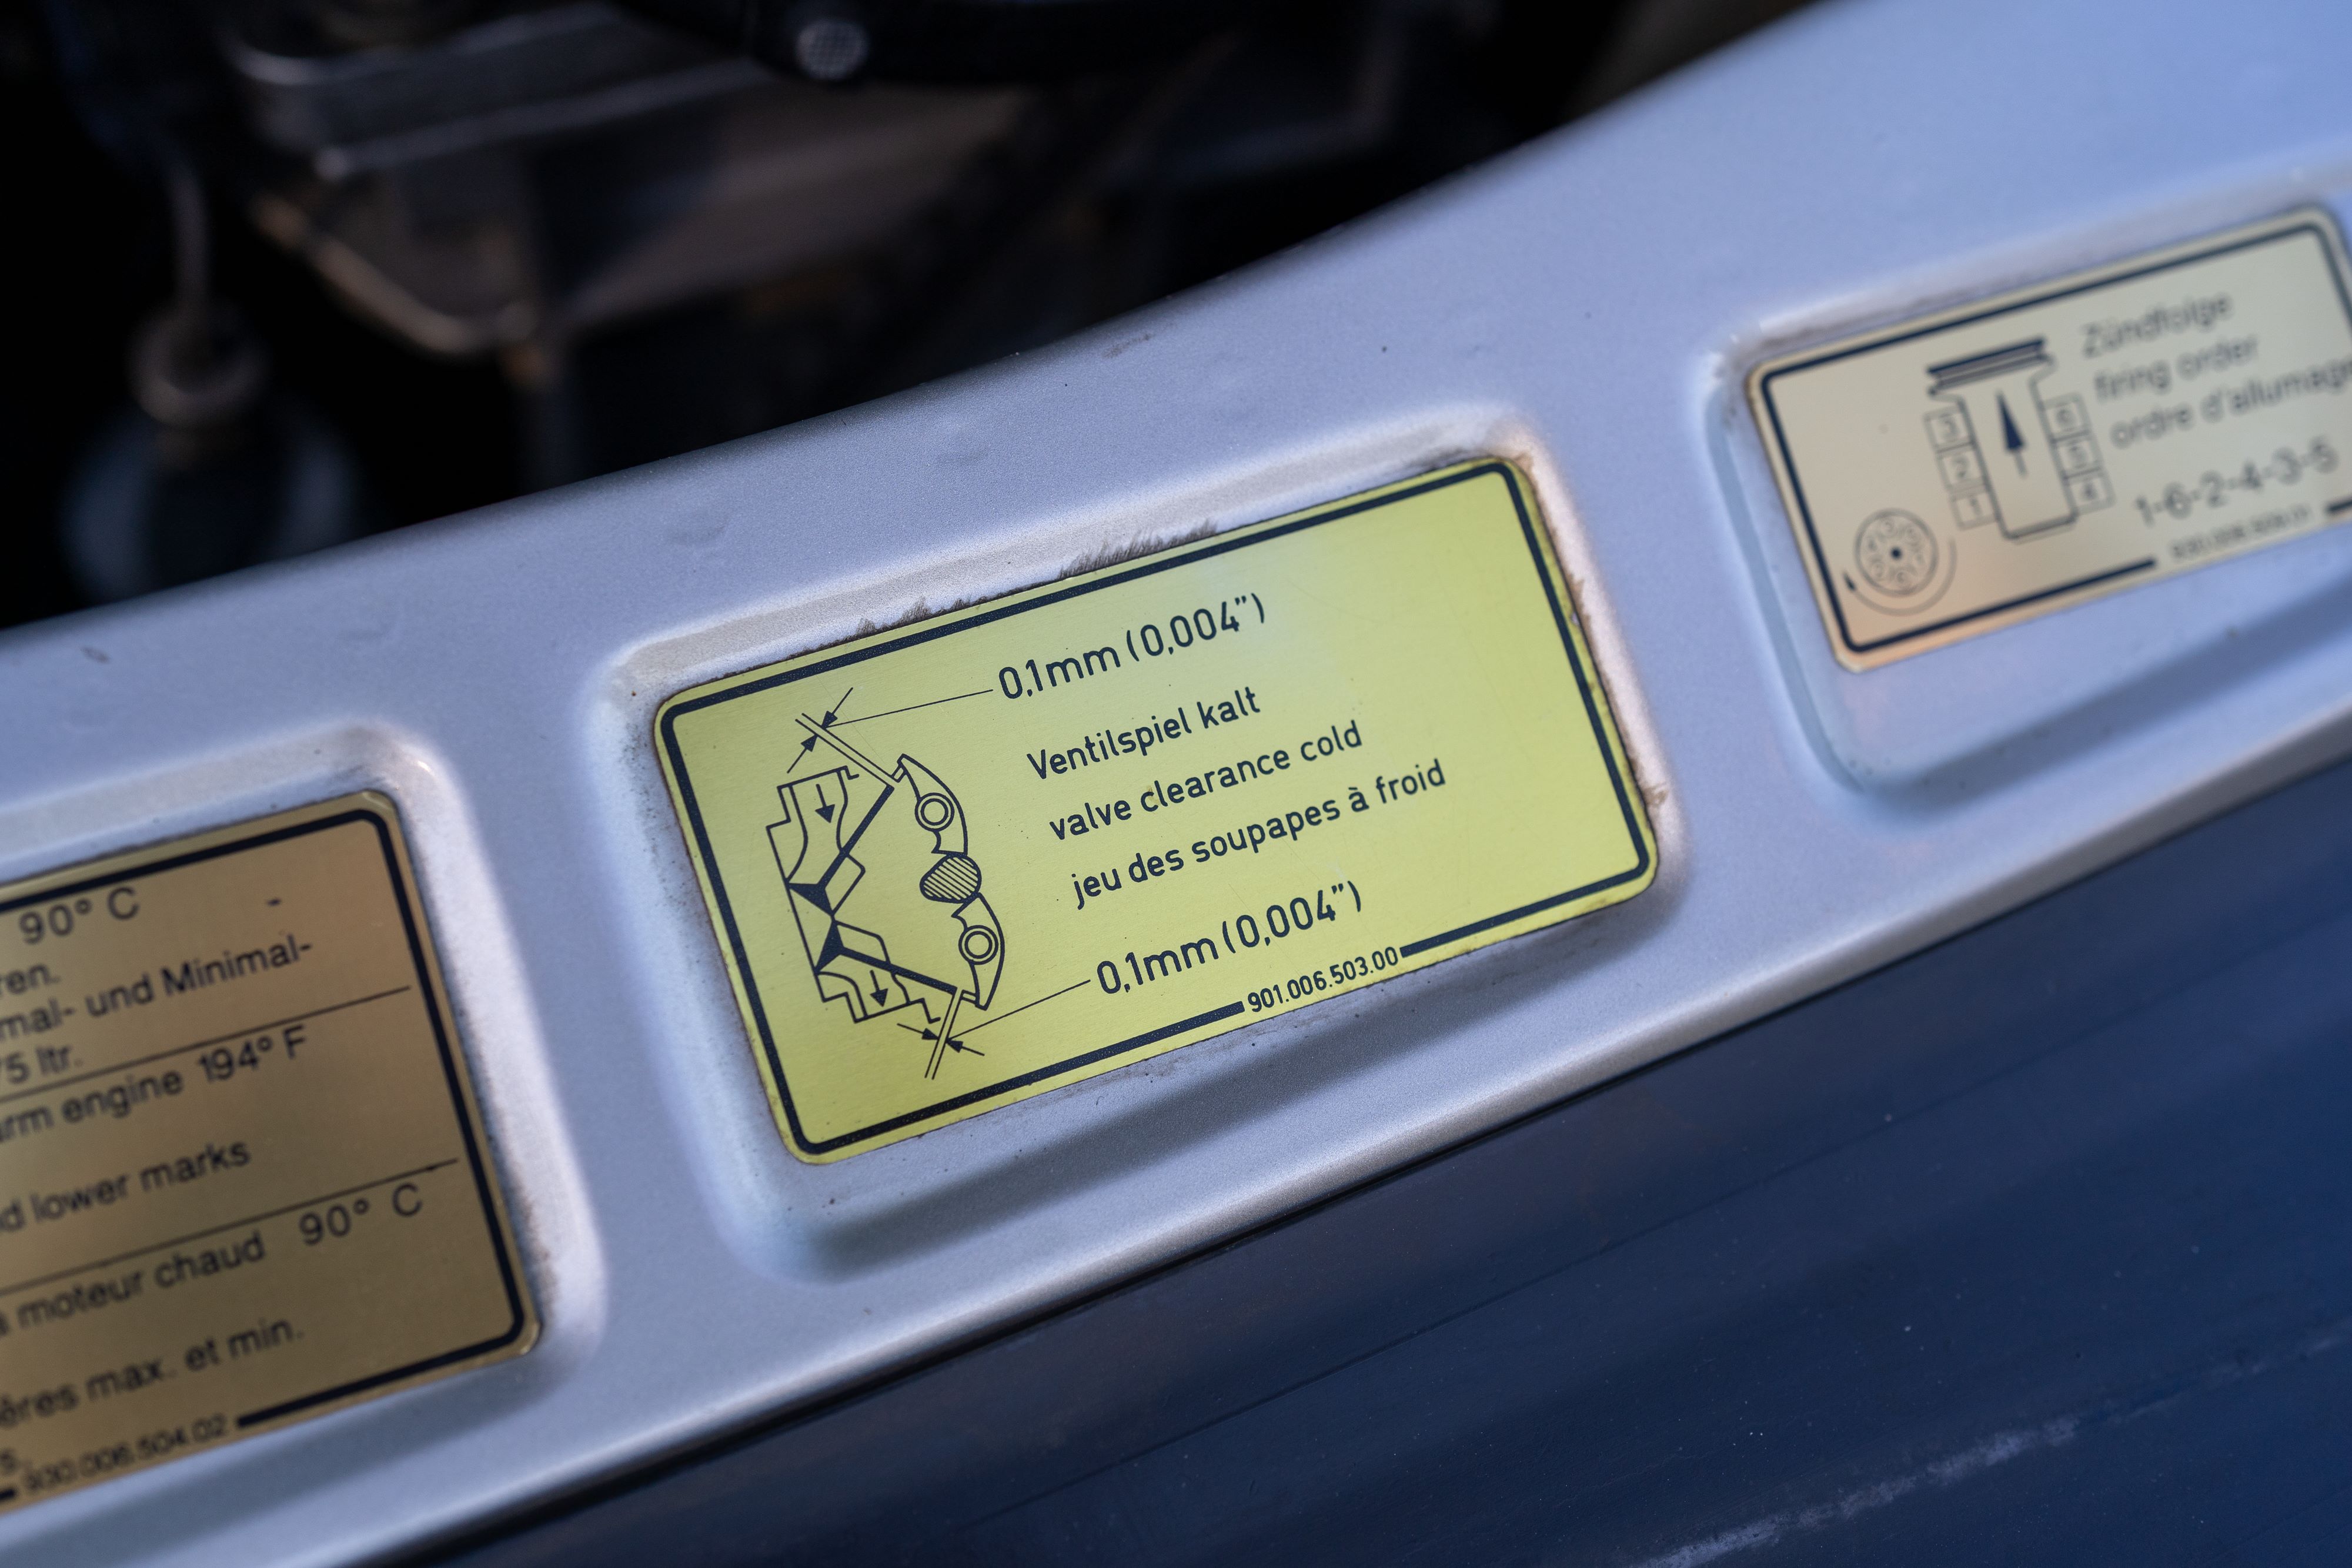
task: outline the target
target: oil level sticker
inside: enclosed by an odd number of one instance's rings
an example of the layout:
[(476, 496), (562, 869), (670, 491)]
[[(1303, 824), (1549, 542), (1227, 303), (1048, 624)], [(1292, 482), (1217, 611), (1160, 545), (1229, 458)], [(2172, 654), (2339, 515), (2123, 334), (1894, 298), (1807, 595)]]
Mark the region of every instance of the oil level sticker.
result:
[(803, 1159), (837, 1159), (1633, 896), (1654, 877), (1651, 832), (1546, 534), (1516, 469), (1486, 461), (1255, 526), (696, 688), (668, 700), (656, 720), (658, 747), (780, 1126)]
[(1750, 392), (1838, 659), (1858, 670), (2352, 517), (2352, 311), (2341, 241), (2326, 214), (2305, 212), (1765, 364), (1751, 377)]
[(0, 888), (0, 1507), (10, 1507), (528, 1347), (535, 1323), (489, 1171), (393, 806), (382, 796), (358, 795)]

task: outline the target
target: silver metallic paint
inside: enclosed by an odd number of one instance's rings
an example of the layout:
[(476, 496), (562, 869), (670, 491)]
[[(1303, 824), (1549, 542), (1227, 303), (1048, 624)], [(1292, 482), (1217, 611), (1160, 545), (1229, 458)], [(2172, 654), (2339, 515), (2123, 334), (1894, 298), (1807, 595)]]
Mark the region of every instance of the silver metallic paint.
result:
[[(368, 785), (400, 800), (549, 1331), (531, 1356), (47, 1502), (0, 1522), (6, 1562), (322, 1564), (384, 1552), (868, 1376), (1378, 1173), (1916, 948), (2352, 747), (2352, 528), (2302, 539), (1860, 676), (1832, 663), (1738, 392), (1739, 375), (1768, 352), (2243, 220), (2352, 190), (2352, 125), (2338, 79), (2352, 10), (2286, 0), (2236, 6), (1881, 0), (1811, 11), (1579, 126), (1285, 256), (1065, 345), (864, 409), (467, 517), (1, 637), (0, 876)], [(797, 1165), (772, 1129), (648, 741), (654, 705), (678, 686), (848, 635), (862, 620), (1036, 582), (1107, 543), (1259, 517), (1478, 452), (1517, 457), (1538, 484), (1655, 813), (1663, 880), (1633, 904), (836, 1166)]]

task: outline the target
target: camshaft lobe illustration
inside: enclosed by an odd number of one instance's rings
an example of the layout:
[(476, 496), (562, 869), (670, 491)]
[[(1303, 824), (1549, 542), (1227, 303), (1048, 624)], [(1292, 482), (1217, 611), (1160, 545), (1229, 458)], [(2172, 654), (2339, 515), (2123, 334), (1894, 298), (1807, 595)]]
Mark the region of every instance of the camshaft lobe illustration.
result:
[[(767, 830), (819, 995), (845, 1004), (855, 1025), (884, 1023), (917, 1035), (929, 1046), (924, 1076), (935, 1077), (948, 1051), (971, 1051), (953, 1033), (961, 1009), (986, 1009), (994, 998), (1003, 965), (1003, 928), (982, 893), (982, 872), (970, 853), (963, 807), (938, 775), (908, 755), (886, 769), (834, 734), (832, 724), (803, 716), (798, 721), (812, 737), (843, 758), (842, 765), (778, 786), (785, 818)], [(898, 1016), (912, 1009), (922, 1022), (910, 1024)]]

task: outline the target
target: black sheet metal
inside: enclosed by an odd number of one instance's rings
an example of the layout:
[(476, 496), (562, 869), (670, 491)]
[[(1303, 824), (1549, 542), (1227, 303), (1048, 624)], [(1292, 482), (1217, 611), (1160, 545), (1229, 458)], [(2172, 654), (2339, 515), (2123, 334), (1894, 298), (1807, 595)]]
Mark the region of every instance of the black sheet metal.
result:
[(1938, 947), (1366, 1188), (946, 1361), (443, 1551), (469, 1568), (612, 1563), (2341, 1563), (2352, 1552), (2352, 764), (2314, 777)]

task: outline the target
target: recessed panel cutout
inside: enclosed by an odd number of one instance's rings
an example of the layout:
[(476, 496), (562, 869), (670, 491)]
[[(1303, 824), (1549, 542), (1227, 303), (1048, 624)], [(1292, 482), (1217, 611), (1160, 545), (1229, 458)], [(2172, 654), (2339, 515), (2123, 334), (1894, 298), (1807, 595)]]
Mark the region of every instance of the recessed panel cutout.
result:
[(1754, 372), (1749, 392), (1837, 659), (1860, 671), (2352, 517), (2352, 308), (2340, 236), (2326, 214), (2305, 212), (1776, 361)]
[(0, 887), (0, 1507), (22, 1507), (43, 1497), (528, 1349), (536, 1332), (392, 802), (364, 793)]
[(663, 706), (657, 744), (780, 1128), (801, 1158), (835, 1160), (1633, 896), (1655, 873), (1651, 830), (1549, 542), (1517, 471), (1492, 461), (1453, 469), (697, 687)]

